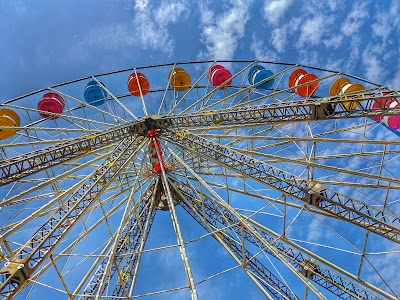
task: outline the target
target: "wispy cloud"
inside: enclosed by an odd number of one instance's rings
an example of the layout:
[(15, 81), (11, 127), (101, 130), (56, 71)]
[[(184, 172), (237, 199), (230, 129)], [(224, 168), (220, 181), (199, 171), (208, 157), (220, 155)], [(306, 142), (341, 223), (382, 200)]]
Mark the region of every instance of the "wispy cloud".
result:
[[(131, 46), (135, 44), (135, 38), (131, 32), (131, 28), (130, 24), (125, 22), (126, 23), (117, 23), (105, 24), (104, 26), (98, 27), (88, 32), (83, 38), (81, 42), (83, 47), (101, 47), (106, 50), (116, 50), (122, 47), (126, 47)], [(75, 38), (79, 40), (79, 38), (76, 34)]]
[[(397, 71), (389, 82), (388, 85), (390, 88), (395, 89), (400, 89), (400, 60), (399, 58), (399, 63), (397, 65)], [(399, 50), (400, 52), (400, 49)]]
[(337, 35), (333, 35), (329, 38), (325, 39), (323, 42), (326, 47), (331, 49), (335, 49), (339, 48), (342, 44), (343, 40), (343, 35), (339, 35), (341, 34)]
[(334, 22), (334, 18), (322, 15), (318, 15), (306, 20), (300, 27), (301, 32), (299, 37), (298, 46), (300, 47), (306, 44), (315, 45), (321, 44), (323, 39), (330, 31), (330, 25)]
[(285, 52), (289, 39), (291, 38), (298, 29), (300, 24), (301, 24), (301, 19), (299, 18), (293, 18), (287, 23), (282, 26), (279, 26), (273, 29), (271, 33), (271, 43), (278, 53), (282, 53)]
[(367, 4), (366, 2), (354, 2), (354, 5), (351, 12), (347, 15), (345, 22), (342, 25), (341, 32), (347, 36), (351, 36), (358, 32), (361, 27), (363, 26), (366, 21), (368, 17), (368, 13)]
[(381, 38), (383, 43), (389, 42), (390, 38), (398, 35), (393, 36), (393, 32), (397, 30), (398, 34), (400, 31), (400, 5), (399, 1), (393, 0), (391, 4), (389, 9), (383, 9), (378, 11), (373, 17), (375, 21), (371, 25), (373, 35), (379, 38)]
[(271, 24), (277, 24), (280, 20), (285, 14), (288, 9), (289, 9), (293, 2), (293, 0), (266, 0), (264, 4), (263, 10), (264, 12), (264, 16), (265, 20)]
[(232, 59), (234, 56), (238, 46), (239, 41), (244, 35), (245, 31), (245, 27), (249, 18), (249, 12), (252, 1), (238, 0), (231, 0), (224, 11), (218, 14), (205, 3), (200, 4), (200, 16), (201, 38), (201, 42), (205, 45), (206, 51), (202, 51), (199, 56), (203, 58), (222, 59)]
[(337, 10), (341, 3), (344, 3), (340, 0), (330, 0), (329, 2), (328, 0), (328, 5), (330, 9), (330, 10), (334, 11)]
[(379, 37), (383, 39), (383, 41), (386, 41), (390, 34), (392, 29), (390, 17), (388, 19), (385, 13), (380, 13), (378, 14), (377, 15), (376, 22), (371, 25), (372, 31), (373, 34), (377, 37)]
[(3, 13), (11, 14), (16, 15), (14, 14), (20, 15), (28, 13), (29, 11), (27, 7), (25, 2), (21, 0), (16, 0), (14, 1), (0, 1), (0, 11)]
[(384, 76), (386, 72), (381, 59), (379, 59), (383, 56), (379, 53), (382, 51), (378, 49), (381, 47), (374, 47), (370, 45), (363, 51), (362, 56), (362, 61), (365, 71), (365, 75), (368, 79), (373, 81), (380, 82)]
[(326, 228), (323, 227), (321, 222), (317, 219), (315, 218), (309, 223), (307, 233), (307, 240), (310, 241), (314, 242), (317, 241), (321, 242), (321, 239), (324, 235), (326, 231)]
[(263, 41), (258, 38), (253, 33), (250, 48), (251, 50), (254, 54), (257, 60), (271, 61), (278, 60), (278, 54), (265, 46), (263, 42)]
[[(379, 266), (379, 271), (391, 288), (395, 291), (400, 292), (400, 274), (398, 271), (398, 264), (393, 262), (398, 262), (399, 257), (398, 253), (392, 253), (390, 254), (384, 254), (369, 256), (369, 259), (375, 267)], [(383, 285), (382, 278), (372, 269), (368, 268), (368, 271), (366, 279), (369, 283), (375, 284), (384, 289), (387, 290), (386, 286)], [(383, 244), (386, 251), (400, 251), (400, 246), (394, 245), (390, 242), (383, 241)]]
[(134, 4), (134, 10), (135, 14), (132, 31), (134, 31), (136, 40), (142, 48), (152, 50), (158, 50), (172, 56), (174, 45), (174, 38), (167, 28), (170, 24), (185, 20), (188, 14), (188, 4), (184, 1), (169, 1), (165, 0), (157, 5), (153, 5), (147, 0), (137, 0)]

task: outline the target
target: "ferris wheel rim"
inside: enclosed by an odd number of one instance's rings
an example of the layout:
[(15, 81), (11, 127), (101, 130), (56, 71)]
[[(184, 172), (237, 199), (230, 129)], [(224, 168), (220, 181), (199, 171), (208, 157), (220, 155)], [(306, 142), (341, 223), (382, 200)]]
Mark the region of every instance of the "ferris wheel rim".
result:
[[(66, 85), (73, 83), (82, 81), (87, 79), (100, 77), (103, 76), (113, 75), (113, 74), (136, 70), (151, 68), (166, 67), (171, 67), (177, 65), (190, 65), (194, 63), (207, 64), (211, 64), (216, 62), (214, 61), (202, 61), (198, 62), (175, 63), (161, 64), (163, 65), (157, 65), (138, 67), (130, 69), (126, 69), (107, 73), (100, 74), (95, 76), (91, 76), (82, 78), (72, 81), (67, 82), (57, 85), (51, 87), (50, 89), (54, 89), (61, 86)], [(216, 139), (217, 137), (206, 136), (212, 134), (213, 131), (217, 128), (218, 128), (219, 124), (215, 125), (214, 123), (210, 123), (206, 127), (197, 129), (198, 135), (196, 132), (194, 136), (198, 136), (200, 138), (211, 138)], [(280, 136), (277, 134), (281, 129), (283, 133), (287, 128), (284, 127), (291, 127), (290, 123), (289, 126), (284, 124), (282, 125), (277, 124), (275, 129), (271, 129), (274, 130), (276, 129), (271, 136), (271, 139), (276, 138), (281, 138), (282, 140), (286, 139), (284, 135)], [(217, 62), (226, 63), (238, 63), (236, 62), (244, 63), (248, 63), (247, 67), (248, 66), (252, 63), (260, 63), (271, 64), (271, 62), (257, 61), (219, 61)], [(47, 90), (49, 89), (42, 89), (26, 95), (16, 98), (9, 100), (10, 102), (3, 103), (6, 105), (13, 102), (22, 99), (28, 95), (30, 96)], [(298, 65), (282, 63), (276, 63), (276, 64), (288, 66), (301, 67), (308, 68), (314, 70), (326, 71), (326, 69), (309, 67), (307, 66)], [(223, 175), (213, 174), (213, 172), (209, 171), (209, 173), (205, 172), (201, 175), (207, 176), (211, 176), (211, 178), (215, 177), (216, 178), (220, 177), (223, 178)], [(354, 130), (354, 132), (357, 132), (357, 126), (359, 126), (355, 124), (351, 125), (353, 123), (349, 122), (350, 126), (346, 129), (351, 132)], [(260, 129), (260, 132), (256, 131), (254, 137), (258, 137), (258, 139), (254, 139), (257, 143), (257, 140), (261, 140), (263, 138), (263, 134)], [(167, 155), (168, 153), (170, 160), (173, 157), (176, 150), (175, 149), (171, 149), (167, 150), (170, 151), (162, 155)], [(340, 76), (345, 75), (343, 76), (348, 76), (354, 79), (360, 79), (358, 77), (337, 72), (336, 76), (337, 75)], [(262, 188), (257, 188), (255, 194), (258, 194), (258, 197), (262, 198)], [(302, 149), (298, 145), (297, 149), (293, 150), (293, 154), (300, 153)], [(383, 86), (376, 84), (375, 83), (366, 81), (367, 82), (373, 85), (376, 85), (376, 88), (379, 89), (383, 87)], [(299, 208), (302, 207), (300, 202), (297, 203), (299, 210), (299, 214), (300, 216), (300, 212), (305, 208)], [(223, 100), (224, 103), (228, 103), (228, 96), (224, 96), (221, 100)], [(226, 132), (226, 135), (229, 135), (229, 125), (228, 128), (222, 130), (221, 132)], [(244, 86), (243, 80), (242, 82), (242, 86), (237, 86), (238, 90), (243, 90)], [(274, 162), (272, 156), (274, 153), (270, 154), (269, 154), (272, 162), (270, 163), (274, 164), (277, 164), (277, 162)], [(232, 147), (232, 149), (228, 142), (228, 146), (225, 146), (233, 150), (238, 150), (237, 147)], [(379, 178), (384, 179), (388, 181), (390, 186), (390, 182), (386, 177), (379, 175)], [(249, 136), (250, 132), (250, 129), (245, 131), (245, 136)], [(333, 175), (328, 172), (327, 173), (326, 182), (330, 178), (329, 175), (331, 176)], [(208, 111), (210, 110), (208, 106), (203, 106), (204, 111)], [(158, 147), (157, 150), (158, 159), (161, 160), (161, 156), (160, 155)], [(181, 155), (182, 155), (190, 152), (186, 151), (186, 152), (182, 150), (182, 152), (177, 153)], [(309, 124), (307, 130), (310, 130), (311, 133), (313, 129), (317, 131), (315, 132), (319, 132), (314, 128), (311, 130), (311, 128)], [(291, 138), (295, 139), (295, 138), (294, 134), (293, 136), (287, 136), (288, 141)], [(252, 155), (256, 156), (258, 154), (254, 152), (252, 153), (249, 152), (248, 155)], [(397, 134), (398, 134), (398, 132), (392, 128), (388, 127), (392, 131)], [(309, 156), (307, 152), (303, 153), (305, 158)], [(209, 186), (211, 182), (210, 179), (205, 183)], [(232, 187), (227, 184), (225, 186), (226, 190), (227, 189)], [(171, 164), (171, 169), (172, 171), (174, 167), (177, 167), (173, 164)], [(294, 207), (295, 207), (296, 203), (294, 202), (290, 204)], [(277, 146), (276, 150), (278, 154), (280, 150), (281, 151)], [(112, 128), (119, 125), (110, 125), (111, 129)], [(331, 148), (334, 149), (338, 149), (342, 150), (339, 145), (337, 148)], [(165, 169), (164, 168), (163, 164), (161, 164), (161, 170)], [(118, 93), (117, 98), (123, 98)], [(183, 112), (179, 112), (175, 115), (181, 115), (182, 113)], [(308, 136), (304, 136), (301, 137), (305, 140)], [(357, 139), (358, 143), (363, 143), (362, 141)], [(259, 143), (258, 147), (263, 147), (263, 145)], [(293, 223), (294, 222), (296, 221), (297, 217), (293, 219)], [(315, 141), (317, 140), (312, 136), (311, 138)], [(286, 153), (290, 153), (291, 149), (289, 149)], [(312, 213), (316, 213), (311, 209), (310, 212)], [(252, 140), (251, 138), (247, 137), (247, 140)], [(154, 91), (157, 92), (162, 92), (161, 88), (159, 91)], [(343, 253), (344, 252), (348, 250), (342, 249)], [(242, 126), (244, 124), (240, 124), (238, 128)], [(375, 141), (371, 140), (371, 144), (375, 143), (373, 142)], [(275, 160), (279, 162), (279, 158), (275, 158), (277, 159)], [(38, 181), (42, 177), (37, 177)], [(168, 88), (168, 84), (166, 84), (166, 89)], [(395, 178), (393, 182), (397, 180), (400, 180)], [(89, 130), (87, 133), (92, 134)], [(212, 165), (211, 164), (210, 169), (211, 170), (212, 169)], [(329, 227), (329, 224), (325, 224), (325, 225)], [(308, 241), (302, 240), (302, 242), (306, 242)], [(117, 143), (112, 144), (117, 146)], [(143, 157), (142, 162), (145, 156), (145, 155), (143, 155)], [(35, 129), (33, 130), (39, 130), (39, 128)], [(282, 171), (288, 172), (286, 170), (286, 169)], [(191, 159), (189, 154), (188, 158)], [(165, 171), (161, 172), (162, 174), (166, 171), (164, 170)], [(188, 181), (192, 180), (193, 179), (188, 179)], [(197, 111), (201, 112), (201, 109)], [(268, 146), (266, 143), (264, 146)], [(392, 152), (395, 154), (398, 152)], [(239, 206), (238, 209), (242, 209)], [(327, 247), (330, 245), (324, 245)], [(274, 124), (271, 128), (275, 126)], [(222, 229), (218, 231), (219, 233)], [(390, 208), (387, 209), (390, 211)], [(234, 86), (231, 88), (235, 88)], [(365, 127), (366, 129), (366, 125), (364, 125)], [(389, 156), (389, 152), (387, 152), (388, 154)], [(311, 288), (312, 289), (310, 285), (309, 288)], [(324, 142), (327, 141), (326, 139)], [(260, 155), (259, 158), (257, 159), (260, 159)], [(235, 143), (232, 144), (235, 145)], [(226, 178), (228, 178), (227, 175)], [(250, 125), (249, 128), (251, 127)], [(349, 140), (351, 139), (350, 137)], [(355, 139), (354, 137), (353, 140)], [(62, 140), (64, 139), (59, 139)], [(238, 143), (237, 141), (236, 144)], [(340, 181), (339, 184), (341, 183)], [(168, 198), (169, 199), (172, 197)], [(239, 216), (241, 215), (236, 215)], [(223, 235), (225, 234), (224, 232)]]
[(358, 76), (348, 73), (340, 71), (331, 70), (327, 68), (316, 67), (314, 66), (302, 64), (286, 62), (280, 62), (260, 60), (201, 60), (199, 61), (173, 62), (165, 63), (163, 64), (145, 65), (137, 67), (132, 67), (109, 72), (99, 73), (94, 75), (90, 75), (56, 84), (48, 87), (33, 91), (23, 95), (7, 100), (3, 103), (1, 105), (9, 104), (22, 98), (43, 92), (49, 89), (53, 89), (61, 86), (89, 79), (93, 77), (99, 77), (104, 76), (130, 71), (152, 68), (167, 66), (182, 65), (194, 64), (199, 63), (214, 63), (217, 61), (223, 63), (231, 63), (242, 62), (247, 63), (256, 62), (266, 64), (274, 64), (278, 65), (291, 66), (302, 67), (315, 70), (326, 71), (338, 74), (369, 83), (378, 87), (386, 87), (380, 84)]

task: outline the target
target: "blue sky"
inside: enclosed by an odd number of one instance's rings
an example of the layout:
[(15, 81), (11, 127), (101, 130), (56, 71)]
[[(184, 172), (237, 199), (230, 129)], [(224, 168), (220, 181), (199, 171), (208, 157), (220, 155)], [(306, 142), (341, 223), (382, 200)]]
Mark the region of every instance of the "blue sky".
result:
[(399, 56), (400, 17), (398, 1), (321, 1), (317, 0), (305, 1), (238, 1), (133, 1), (124, 0), (104, 1), (19, 1), (5, 1), (0, 1), (1, 30), (0, 35), (2, 42), (1, 53), (0, 97), (2, 101), (33, 90), (71, 79), (128, 67), (176, 61), (185, 61), (203, 59), (260, 59), (274, 61), (294, 62), (323, 67), (350, 73), (394, 87), (400, 81)]
[[(258, 0), (202, 1), (186, 0), (134, 1), (124, 0), (46, 1), (0, 0), (0, 70), (0, 102), (42, 88), (81, 77), (120, 69), (179, 61), (243, 59), (290, 62), (321, 67), (353, 74), (381, 83), (400, 90), (400, 2), (396, 0), (370, 1), (310, 0), (306, 1), (284, 0)], [(184, 275), (179, 255), (175, 249), (164, 254), (144, 257), (144, 275), (139, 279), (138, 293), (150, 291), (149, 279), (157, 281), (155, 289), (172, 288), (176, 282), (185, 284)], [(199, 289), (202, 299), (242, 299), (251, 288), (249, 299), (260, 299), (261, 295), (241, 270), (235, 270), (229, 278), (220, 277)], [(193, 258), (193, 268), (198, 279), (234, 265), (210, 237), (201, 241), (199, 246), (188, 246), (188, 252)], [(175, 243), (169, 216), (160, 211), (148, 248)], [(379, 257), (374, 261), (384, 266), (384, 271), (395, 288), (400, 292), (400, 280), (396, 265), (390, 257)], [(316, 218), (312, 224), (302, 224), (296, 221), (309, 241), (329, 240), (332, 236), (317, 229), (319, 222)], [(185, 231), (185, 239), (195, 238), (200, 234), (196, 231)], [(193, 220), (182, 218), (182, 225), (191, 228)], [(166, 279), (174, 276), (180, 278), (172, 285)], [(216, 259), (205, 262), (204, 258), (216, 253)], [(174, 295), (179, 299), (187, 299), (188, 293)], [(369, 279), (375, 283), (381, 280), (370, 275)], [(159, 262), (160, 268), (154, 268), (154, 261)], [(330, 225), (331, 220), (323, 218)], [(357, 246), (362, 246), (362, 238)]]

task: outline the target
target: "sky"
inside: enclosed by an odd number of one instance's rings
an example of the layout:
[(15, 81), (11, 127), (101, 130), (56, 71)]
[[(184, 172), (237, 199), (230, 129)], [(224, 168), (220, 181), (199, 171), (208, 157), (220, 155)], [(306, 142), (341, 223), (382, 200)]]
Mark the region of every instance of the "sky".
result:
[(321, 1), (317, 0), (305, 1), (282, 0), (264, 1), (260, 0), (244, 1), (237, 0), (223, 1), (135, 1), (129, 0), (95, 1), (9, 1), (4, 0), (0, 2), (1, 29), (0, 102), (37, 89), (76, 78), (129, 67), (169, 62), (208, 59), (254, 59), (300, 63), (351, 73), (393, 87), (398, 86), (400, 81), (399, 45), (400, 27), (400, 4), (396, 1)]
[[(304, 1), (286, 0), (236, 0), (204, 1), (184, 0), (136, 1), (126, 0), (46, 1), (0, 0), (0, 102), (59, 83), (91, 75), (127, 68), (166, 63), (205, 60), (258, 60), (297, 63), (350, 73), (400, 90), (400, 2), (396, 0), (369, 1), (311, 0)], [(226, 299), (227, 295), (244, 295), (248, 292), (243, 288), (251, 284), (248, 278), (236, 270), (228, 282), (218, 278), (199, 293), (206, 299)], [(163, 266), (164, 276), (157, 285), (159, 289), (171, 287), (166, 279), (173, 275), (181, 259), (174, 249), (157, 256), (144, 258), (144, 274), (140, 282), (148, 280), (157, 270), (151, 262), (158, 260), (169, 263)], [(208, 276), (207, 270), (213, 269), (215, 261), (203, 262), (202, 257), (217, 253), (217, 257), (226, 257), (212, 239), (208, 237), (208, 246), (198, 246), (206, 254), (201, 254), (192, 246), (187, 247), (190, 254), (195, 258), (193, 264), (199, 278)], [(330, 238), (314, 228), (320, 223), (316, 218), (313, 224), (307, 224), (308, 240), (313, 241)], [(155, 233), (148, 242), (152, 247), (161, 246), (157, 242), (164, 229), (162, 220), (154, 229)], [(396, 265), (383, 258), (379, 258), (387, 273), (396, 276)], [(231, 266), (228, 260), (219, 260), (221, 269)], [(252, 290), (249, 299), (260, 299), (260, 293)], [(166, 233), (162, 238), (173, 242), (173, 237)], [(193, 221), (183, 219), (183, 225), (191, 226)], [(147, 292), (148, 285), (143, 284), (139, 292)], [(178, 294), (176, 299), (187, 299), (187, 294)], [(158, 218), (167, 220), (169, 216), (159, 214)], [(187, 239), (196, 237), (187, 232)], [(217, 286), (223, 286), (231, 292), (222, 290)], [(373, 281), (379, 282), (379, 278), (369, 278)], [(184, 279), (181, 267), (179, 275)]]

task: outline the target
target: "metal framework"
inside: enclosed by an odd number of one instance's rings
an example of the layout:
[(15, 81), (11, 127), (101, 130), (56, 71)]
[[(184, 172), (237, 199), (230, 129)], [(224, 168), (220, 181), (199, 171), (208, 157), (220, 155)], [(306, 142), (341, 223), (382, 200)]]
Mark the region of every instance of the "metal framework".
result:
[(49, 255), (61, 240), (89, 207), (97, 200), (100, 195), (120, 172), (124, 167), (137, 153), (144, 143), (141, 138), (128, 138), (119, 144), (111, 156), (92, 174), (85, 180), (80, 188), (63, 201), (63, 206), (53, 213), (49, 220), (28, 240), (25, 245), (18, 250), (0, 271), (2, 277), (0, 289), (0, 295), (11, 297), (19, 290), (19, 288), (31, 275)]
[[(155, 192), (153, 188), (146, 191), (133, 208), (134, 211), (127, 214), (126, 222), (121, 233), (118, 238), (114, 241), (113, 246), (109, 251), (107, 258), (103, 258), (100, 263), (93, 264), (99, 266), (86, 286), (80, 299), (93, 299), (95, 295), (101, 295), (111, 279), (117, 274), (117, 281), (111, 296), (128, 296), (131, 287), (133, 282), (135, 266), (139, 265), (139, 254), (123, 256), (128, 253), (134, 253), (145, 244), (146, 240), (155, 216), (156, 211), (153, 207)], [(111, 253), (113, 257), (109, 258)], [(106, 265), (110, 265), (109, 269)]]
[[(131, 123), (118, 126), (105, 132), (95, 134), (82, 138), (60, 143), (49, 147), (7, 160), (0, 164), (1, 175), (0, 184), (10, 183), (34, 173), (89, 153), (103, 146), (107, 146), (128, 136), (136, 134), (145, 135), (148, 129), (170, 127), (179, 128), (218, 125), (236, 125), (258, 123), (265, 124), (284, 121), (289, 122), (344, 118), (367, 117), (380, 117), (400, 114), (400, 109), (383, 106), (376, 108), (371, 108), (374, 101), (380, 97), (377, 92), (364, 94), (362, 99), (356, 95), (354, 100), (348, 96), (327, 98), (319, 101), (313, 100), (264, 105), (260, 106), (213, 111), (203, 113), (153, 119), (149, 118), (143, 121), (135, 121)], [(400, 91), (393, 91), (382, 97), (386, 98), (400, 96)], [(346, 109), (344, 104), (356, 107), (352, 110)]]
[[(323, 259), (309, 256), (300, 250), (295, 248), (277, 234), (266, 231), (258, 224), (252, 221), (251, 227), (262, 236), (263, 241), (242, 226), (244, 216), (236, 216), (217, 203), (219, 202), (208, 197), (202, 197), (201, 202), (192, 200), (198, 199), (198, 192), (185, 185), (181, 184), (180, 192), (192, 202), (184, 201), (183, 208), (203, 226), (205, 221), (209, 224), (213, 224), (215, 229), (228, 228), (251, 243), (262, 248), (271, 255), (278, 259), (285, 259), (295, 266), (300, 273), (328, 290), (342, 299), (384, 299), (375, 294), (367, 288), (362, 286), (363, 282), (356, 278), (348, 278), (343, 270), (335, 266), (335, 269), (323, 263)], [(269, 278), (270, 274), (263, 272), (264, 276), (260, 278), (267, 280), (273, 281), (273, 287), (279, 287), (279, 290), (291, 299), (294, 297), (277, 279), (272, 276)], [(279, 256), (276, 255), (263, 245), (266, 242), (278, 251)], [(234, 239), (231, 235), (224, 233), (224, 236), (231, 244)], [(382, 296), (394, 299), (382, 291), (378, 291)], [(235, 245), (237, 248), (237, 243), (242, 244), (237, 241)], [(242, 249), (238, 253), (243, 254)], [(251, 258), (250, 263), (254, 259), (249, 256)], [(242, 263), (247, 264), (247, 260)], [(245, 256), (248, 257), (247, 251)], [(261, 264), (256, 261), (257, 265)]]
[[(297, 296), (293, 295), (289, 288), (278, 278), (271, 272), (256, 258), (246, 249), (243, 247), (243, 243), (236, 241), (233, 236), (223, 231), (223, 234), (219, 233), (214, 233), (214, 238), (231, 250), (231, 255), (238, 260), (238, 262), (244, 270), (248, 270), (255, 275), (259, 283), (278, 299), (299, 299)], [(183, 199), (181, 205), (203, 228), (212, 233), (212, 232), (225, 227), (233, 228), (240, 227), (240, 223), (236, 224), (218, 223), (218, 219), (212, 216), (218, 213), (211, 210), (209, 206), (205, 204), (188, 203), (187, 199), (197, 199), (192, 192), (181, 184), (179, 191)], [(245, 234), (243, 230), (241, 234), (239, 231), (240, 235)], [(223, 218), (224, 218), (223, 214), (218, 216)]]
[[(398, 214), (400, 179), (397, 162), (400, 149), (395, 119), (400, 117), (400, 90), (390, 90), (380, 85), (352, 75), (312, 67), (272, 62), (230, 61), (233, 77), (219, 85), (212, 84), (212, 68), (225, 62), (202, 61), (141, 67), (92, 76), (61, 84), (7, 101), (0, 106), (18, 111), (25, 123), (16, 128), (16, 135), (0, 143), (0, 300), (31, 296), (33, 292), (71, 299), (133, 299), (180, 292), (193, 300), (203, 298), (207, 283), (220, 276), (229, 278), (231, 270), (237, 268), (253, 282), (260, 296), (269, 299), (307, 299), (309, 293), (320, 299), (398, 299), (400, 293), (383, 271), (388, 260), (376, 260), (376, 256), (399, 255), (393, 245), (400, 244), (400, 218)], [(151, 280), (144, 281), (138, 275), (145, 266), (143, 253), (164, 253), (168, 249), (176, 249), (182, 266), (172, 266), (183, 272), (171, 275), (180, 285), (166, 288)], [(214, 273), (202, 280), (191, 259), (198, 241), (210, 236), (214, 238), (235, 264), (234, 268)], [(31, 108), (31, 101), (45, 90), (58, 93), (67, 104), (62, 114), (48, 112), (52, 119), (37, 119), (38, 109)], [(149, 248), (147, 241), (154, 228), (157, 209), (170, 216), (171, 232), (177, 238), (163, 246)], [(67, 92), (86, 79), (94, 80), (105, 96), (103, 105), (99, 106), (80, 100), (81, 96)], [(128, 72), (135, 76), (140, 98), (134, 98), (111, 83)], [(326, 87), (344, 77), (363, 84), (365, 89), (349, 93), (340, 90), (335, 96)], [(301, 67), (319, 75), (313, 81), (288, 87), (286, 82), (291, 73)], [(138, 77), (141, 72), (149, 74), (148, 79), (166, 77), (165, 85), (149, 88), (149, 101)], [(260, 64), (277, 68), (275, 74), (257, 81), (248, 73)], [(196, 78), (175, 80), (171, 68), (188, 68), (187, 73), (198, 74)], [(306, 97), (300, 97), (298, 89), (317, 83), (320, 89)], [(312, 226), (331, 238), (312, 239)], [(150, 292), (143, 293), (140, 284), (154, 287)], [(329, 251), (346, 256), (343, 260), (330, 256)], [(104, 76), (113, 77), (108, 86), (103, 84)], [(272, 81), (271, 89), (264, 90), (261, 85)], [(194, 221), (201, 226), (187, 228)], [(0, 131), (11, 129), (0, 124)]]
[(288, 195), (299, 199), (309, 204), (324, 210), (332, 214), (396, 242), (400, 242), (400, 218), (377, 208), (351, 198), (333, 191), (324, 190), (317, 192), (310, 187), (310, 183), (289, 173), (283, 171), (265, 163), (209, 141), (192, 134), (169, 131), (164, 134), (168, 140), (180, 146), (205, 156), (209, 159), (218, 162), (218, 163), (274, 188)]
[[(295, 122), (321, 120), (330, 119), (383, 116), (398, 115), (400, 110), (384, 106), (372, 107), (376, 99), (387, 99), (400, 96), (400, 91), (392, 91), (383, 97), (380, 92), (367, 92), (360, 97), (359, 94), (336, 97), (331, 97), (315, 100), (309, 100), (253, 106), (224, 109), (213, 111), (213, 110), (200, 113), (163, 118), (170, 123), (174, 127), (189, 127), (217, 125), (233, 125), (259, 123), (267, 124), (270, 123)], [(252, 101), (264, 100), (267, 97), (263, 96)], [(348, 106), (355, 107), (351, 110), (346, 109)]]
[(35, 173), (47, 168), (75, 159), (82, 155), (90, 153), (92, 151), (134, 135), (137, 133), (137, 123), (133, 123), (128, 125), (124, 125), (119, 128), (108, 130), (108, 131), (69, 141), (60, 143), (54, 146), (47, 147), (37, 151), (33, 151), (27, 155), (21, 155), (3, 162), (0, 165), (1, 174), (0, 181), (1, 185), (7, 184)]

